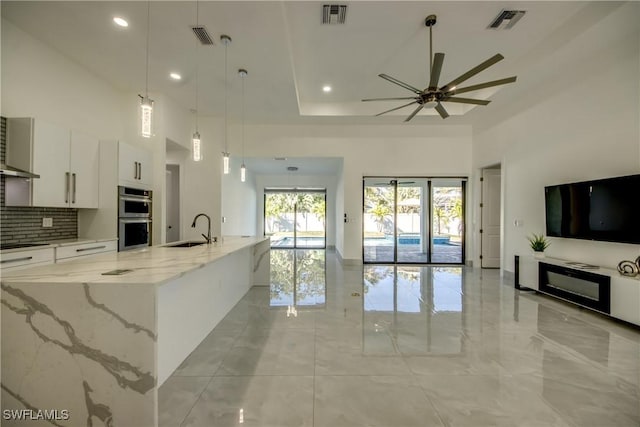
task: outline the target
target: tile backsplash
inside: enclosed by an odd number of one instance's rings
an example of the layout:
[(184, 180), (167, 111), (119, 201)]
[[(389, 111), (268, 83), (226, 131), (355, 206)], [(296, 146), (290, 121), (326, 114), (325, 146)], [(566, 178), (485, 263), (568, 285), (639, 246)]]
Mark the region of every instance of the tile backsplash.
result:
[[(5, 175), (0, 175), (0, 243), (12, 243), (33, 242), (77, 238), (77, 209), (67, 208), (12, 207), (5, 206)], [(0, 162), (5, 163), (6, 145), (6, 118), (0, 116)], [(52, 227), (42, 227), (42, 218), (52, 218), (53, 223)]]

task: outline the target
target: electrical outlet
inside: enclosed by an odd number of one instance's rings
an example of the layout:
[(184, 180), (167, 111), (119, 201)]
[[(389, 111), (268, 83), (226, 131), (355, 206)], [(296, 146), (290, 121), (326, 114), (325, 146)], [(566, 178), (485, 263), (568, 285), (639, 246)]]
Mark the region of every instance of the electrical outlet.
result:
[(52, 227), (53, 225), (53, 219), (51, 218), (43, 218), (42, 221), (42, 227)]

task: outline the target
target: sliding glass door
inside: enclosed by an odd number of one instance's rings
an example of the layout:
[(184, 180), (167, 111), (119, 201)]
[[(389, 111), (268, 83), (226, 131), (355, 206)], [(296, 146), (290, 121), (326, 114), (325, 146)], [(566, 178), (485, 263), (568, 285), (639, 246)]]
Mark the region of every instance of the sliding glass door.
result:
[(264, 225), (265, 235), (271, 237), (271, 247), (284, 248), (326, 248), (326, 191), (322, 189), (265, 189), (264, 200)]
[(364, 262), (391, 263), (395, 260), (395, 218), (396, 184), (394, 180), (381, 178), (379, 179), (365, 179), (364, 186), (363, 256)]
[(434, 179), (431, 186), (432, 212), (432, 239), (431, 246), (432, 250), (431, 263), (463, 263), (464, 203), (464, 184), (461, 180), (439, 179)]
[(417, 264), (432, 263), (461, 264), (464, 258), (464, 179), (402, 178), (364, 178), (363, 187), (363, 262), (368, 263), (394, 263)]

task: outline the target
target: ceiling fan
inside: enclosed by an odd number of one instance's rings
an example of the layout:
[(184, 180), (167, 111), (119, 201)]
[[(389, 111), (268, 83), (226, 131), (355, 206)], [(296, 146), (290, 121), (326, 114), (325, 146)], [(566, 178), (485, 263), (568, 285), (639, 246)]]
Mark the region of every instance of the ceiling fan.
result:
[(481, 89), (516, 82), (516, 76), (469, 86), (462, 88), (456, 86), (505, 58), (501, 54), (497, 54), (461, 75), (445, 85), (438, 88), (438, 83), (444, 59), (444, 53), (433, 53), (432, 34), (432, 28), (436, 22), (436, 15), (429, 15), (425, 20), (425, 25), (429, 27), (430, 57), (430, 76), (427, 89), (422, 90), (385, 74), (379, 74), (379, 77), (413, 92), (414, 96), (408, 97), (363, 99), (364, 102), (373, 101), (404, 100), (413, 100), (408, 103), (377, 114), (378, 116), (407, 107), (413, 104), (419, 104), (415, 109), (404, 121), (407, 122), (414, 118), (423, 108), (434, 108), (443, 119), (450, 117), (441, 102), (450, 102), (480, 105), (488, 105), (490, 100), (484, 100), (460, 97), (456, 95)]

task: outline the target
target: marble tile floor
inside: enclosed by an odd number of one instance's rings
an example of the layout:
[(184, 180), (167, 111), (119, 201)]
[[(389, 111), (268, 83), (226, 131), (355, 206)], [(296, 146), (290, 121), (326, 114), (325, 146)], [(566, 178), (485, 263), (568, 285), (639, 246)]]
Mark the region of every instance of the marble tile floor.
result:
[[(640, 426), (640, 330), (550, 298), (513, 289), (511, 280), (501, 279), (498, 271), (459, 267), (373, 266), (341, 266), (333, 253), (327, 251), (323, 274), (304, 275), (309, 264), (298, 262), (288, 283), (278, 270), (283, 265), (274, 265), (272, 275), (279, 287), (253, 287), (159, 390), (159, 421), (161, 426), (371, 426), (562, 426), (625, 427)], [(325, 295), (318, 305), (282, 306), (282, 294), (312, 284), (317, 289), (321, 280)]]

